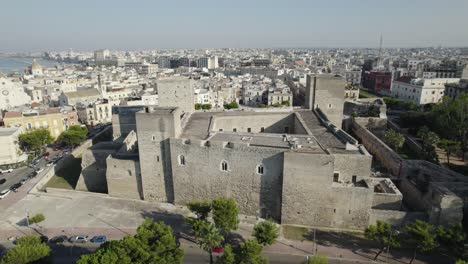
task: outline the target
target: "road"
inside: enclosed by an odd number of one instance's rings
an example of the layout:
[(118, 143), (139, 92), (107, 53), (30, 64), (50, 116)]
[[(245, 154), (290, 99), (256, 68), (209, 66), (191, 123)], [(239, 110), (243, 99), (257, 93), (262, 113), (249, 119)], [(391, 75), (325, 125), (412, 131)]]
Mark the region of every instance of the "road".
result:
[[(76, 244), (71, 243), (57, 244), (49, 244), (53, 252), (53, 263), (58, 264), (64, 264), (75, 263), (81, 255), (91, 253), (97, 250), (100, 244), (93, 243)], [(183, 263), (192, 264), (205, 264), (209, 263), (209, 255), (194, 244), (187, 243), (183, 243), (181, 245), (184, 250), (184, 258)], [(307, 257), (299, 255), (283, 253), (268, 252), (264, 252), (264, 255), (268, 260), (270, 264), (300, 264), (305, 263)], [(348, 261), (341, 259), (329, 259), (329, 264), (345, 264), (358, 263), (355, 261)], [(9, 242), (0, 243), (0, 255), (8, 249), (14, 247), (13, 243)], [(214, 258), (216, 261), (216, 257), (222, 255), (214, 253)]]
[[(5, 183), (0, 185), (0, 190), (3, 190), (8, 189), (13, 185), (20, 182), (23, 178), (27, 177), (27, 175), (35, 170), (35, 169), (40, 168), (46, 168), (45, 164), (48, 162), (45, 159), (41, 158), (39, 163), (35, 168), (31, 168), (26, 166), (15, 169), (10, 173), (8, 173), (0, 174), (0, 179), (6, 179)], [(53, 151), (50, 149), (46, 150), (50, 153), (50, 158), (49, 156), (50, 160), (61, 153), (61, 151)]]

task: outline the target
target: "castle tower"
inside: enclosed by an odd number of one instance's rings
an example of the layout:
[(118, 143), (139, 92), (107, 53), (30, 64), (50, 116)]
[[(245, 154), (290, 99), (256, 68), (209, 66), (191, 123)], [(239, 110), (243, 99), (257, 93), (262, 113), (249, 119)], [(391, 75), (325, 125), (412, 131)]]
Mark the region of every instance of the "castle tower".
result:
[(341, 129), (342, 125), (345, 89), (346, 83), (345, 78), (339, 75), (327, 74), (308, 74), (306, 81), (306, 85), (305, 108), (310, 109), (315, 109), (319, 108), (327, 117), (329, 121), (330, 121)]
[(169, 138), (180, 136), (181, 130), (180, 117), (182, 113), (180, 108), (168, 107), (154, 107), (148, 106), (142, 111), (136, 113), (136, 121), (139, 153), (141, 168), (141, 179), (143, 190), (143, 196), (145, 200), (164, 202), (174, 202), (174, 195), (171, 164)]

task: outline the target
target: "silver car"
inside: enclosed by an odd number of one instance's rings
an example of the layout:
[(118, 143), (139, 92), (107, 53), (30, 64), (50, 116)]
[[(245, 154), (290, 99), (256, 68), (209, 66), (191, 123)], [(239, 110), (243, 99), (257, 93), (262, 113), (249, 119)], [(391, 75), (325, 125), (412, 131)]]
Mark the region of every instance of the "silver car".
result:
[(73, 236), (69, 238), (69, 242), (74, 243), (84, 243), (88, 241), (88, 236), (84, 235), (75, 235), (77, 236)]

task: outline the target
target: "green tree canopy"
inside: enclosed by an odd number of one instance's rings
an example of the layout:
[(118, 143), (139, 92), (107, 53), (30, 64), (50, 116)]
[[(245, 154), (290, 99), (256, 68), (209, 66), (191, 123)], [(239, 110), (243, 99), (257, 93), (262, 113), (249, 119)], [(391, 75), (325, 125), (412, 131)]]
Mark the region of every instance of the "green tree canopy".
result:
[(235, 201), (231, 198), (227, 199), (228, 198), (219, 198), (212, 201), (212, 216), (216, 227), (220, 229), (224, 235), (228, 233), (232, 230), (236, 230), (238, 228), (239, 220), (238, 218), (239, 210)]
[(40, 152), (42, 146), (52, 143), (53, 139), (48, 129), (42, 128), (40, 129), (28, 131), (27, 132), (20, 135), (19, 136), (19, 143), (23, 150), (27, 151), (31, 151)]
[(215, 262), (218, 264), (232, 264), (236, 263), (236, 257), (232, 248), (231, 245), (227, 244), (224, 248), (224, 252), (222, 256)]
[(405, 231), (407, 236), (406, 243), (414, 249), (414, 253), (410, 262), (410, 264), (414, 261), (417, 251), (424, 252), (428, 252), (434, 249), (437, 245), (435, 228), (428, 223), (420, 220), (416, 220), (416, 222), (410, 224), (405, 226)]
[(463, 253), (465, 240), (466, 240), (466, 236), (464, 232), (461, 224), (453, 224), (446, 227), (438, 226), (436, 230), (437, 238), (437, 242), (449, 253), (454, 257), (461, 257)]
[(435, 106), (432, 110), (432, 114), (434, 115), (435, 123), (437, 124), (438, 130), (444, 136), (449, 139), (455, 140), (460, 142), (463, 153), (466, 153), (468, 150), (468, 94), (461, 94), (454, 100), (448, 97), (444, 97), (441, 103)]
[(390, 129), (385, 133), (384, 139), (387, 144), (397, 152), (403, 145), (405, 141), (405, 139), (403, 135), (399, 133), (396, 130)]
[(260, 264), (267, 263), (267, 260), (262, 254), (263, 247), (255, 240), (246, 240), (245, 243), (241, 244), (235, 251), (236, 258), (236, 262), (234, 263), (243, 264)]
[(41, 213), (39, 213), (29, 218), (29, 223), (32, 224), (39, 223), (45, 220), (45, 216)]
[(211, 211), (211, 202), (205, 201), (200, 201), (202, 202), (194, 201), (196, 202), (192, 202), (187, 205), (188, 209), (197, 215), (198, 218), (202, 220), (206, 219)]
[(421, 139), (422, 143), (422, 152), (424, 155), (426, 160), (433, 162), (437, 162), (438, 160), (437, 154), (436, 154), (434, 145), (435, 145), (440, 141), (439, 136), (435, 133), (429, 130), (428, 126), (424, 126), (419, 129), (417, 136)]
[(58, 137), (60, 141), (65, 143), (70, 146), (77, 145), (81, 143), (86, 140), (86, 136), (88, 132), (87, 128), (76, 125), (75, 126), (71, 126)]
[(239, 108), (239, 104), (235, 101), (232, 102), (227, 104), (224, 104), (224, 108), (229, 109), (227, 110), (231, 109), (234, 109)]
[(41, 242), (40, 237), (33, 235), (29, 235), (18, 239), (15, 247), (7, 251), (7, 253), (0, 259), (0, 264), (20, 264), (35, 263), (46, 260), (51, 256), (51, 251), (50, 247), (46, 244)]
[(220, 246), (224, 238), (223, 237), (220, 233), (220, 232), (212, 223), (205, 221), (199, 220), (204, 223), (200, 231), (200, 236), (197, 241), (197, 243), (200, 247), (200, 248), (209, 253), (210, 259), (210, 264), (214, 263), (213, 262), (213, 258), (212, 251), (213, 248), (221, 247)]
[(376, 225), (370, 225), (365, 231), (365, 237), (370, 240), (374, 241), (378, 243), (379, 249), (374, 258), (374, 262), (378, 257), (387, 247), (399, 247), (400, 245), (397, 234), (393, 234), (392, 227), (390, 224), (382, 221), (377, 221)]
[(87, 255), (82, 255), (76, 264), (107, 264), (120, 263), (124, 264), (139, 263), (182, 263), (183, 255), (183, 250), (178, 247), (174, 236), (171, 227), (161, 222), (155, 222), (149, 218), (145, 218), (144, 223), (138, 227), (136, 236), (127, 236), (121, 240), (117, 241), (109, 241), (101, 245), (99, 249), (95, 252)]
[(278, 228), (275, 223), (270, 220), (266, 220), (259, 223), (255, 225), (253, 231), (253, 235), (260, 244), (264, 245), (264, 246), (273, 244), (279, 236), (279, 232)]

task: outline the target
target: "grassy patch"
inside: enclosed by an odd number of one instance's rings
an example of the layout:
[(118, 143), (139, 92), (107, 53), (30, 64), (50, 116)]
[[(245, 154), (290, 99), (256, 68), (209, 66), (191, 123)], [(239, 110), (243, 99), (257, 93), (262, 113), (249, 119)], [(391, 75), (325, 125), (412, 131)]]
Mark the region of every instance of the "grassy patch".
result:
[(303, 227), (291, 226), (285, 225), (281, 228), (283, 228), (283, 234), (286, 239), (295, 240), (306, 240), (307, 238), (307, 236), (310, 231), (308, 228)]
[(75, 158), (71, 157), (68, 159), (63, 161), (65, 163), (60, 170), (56, 171), (56, 173), (46, 185), (46, 187), (58, 188), (63, 189), (74, 189), (75, 187), (81, 172), (81, 157)]
[(375, 98), (379, 96), (377, 95), (376, 95), (368, 91), (366, 91), (362, 89), (360, 89), (359, 94), (359, 98)]

